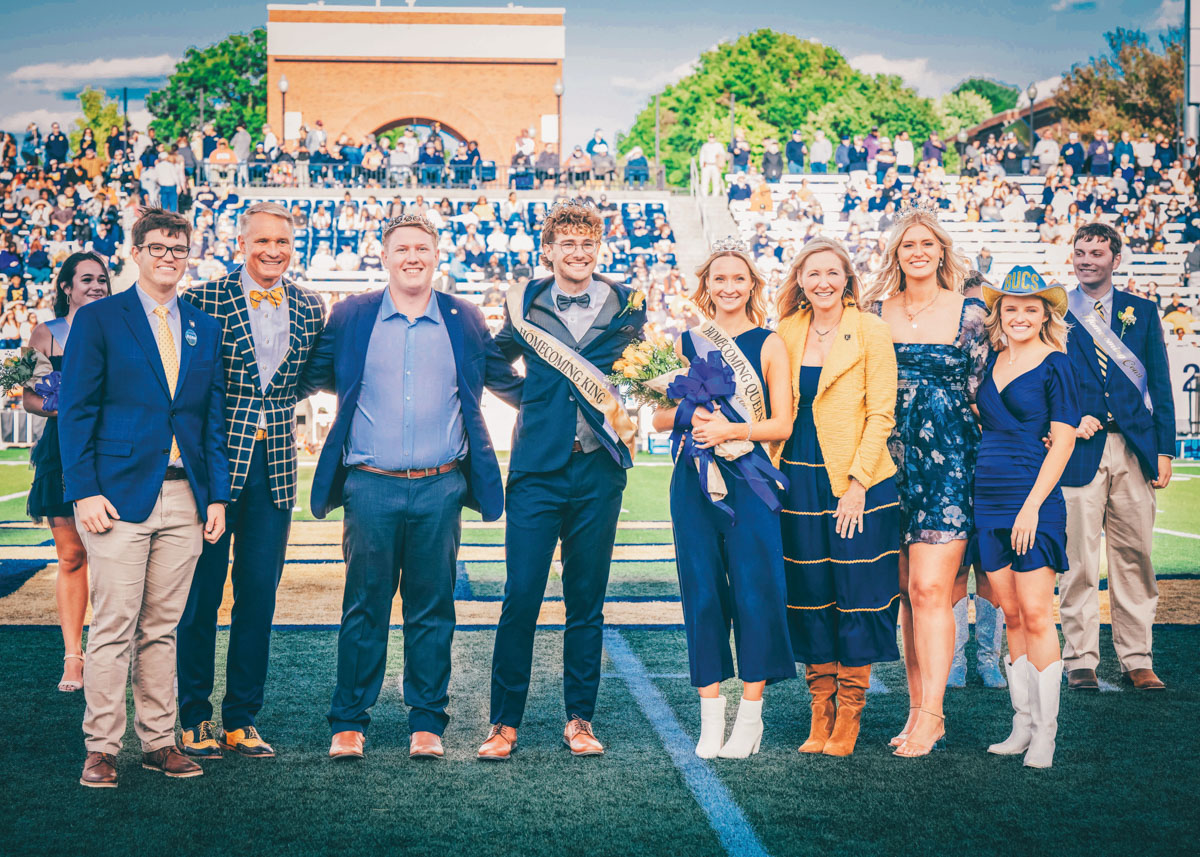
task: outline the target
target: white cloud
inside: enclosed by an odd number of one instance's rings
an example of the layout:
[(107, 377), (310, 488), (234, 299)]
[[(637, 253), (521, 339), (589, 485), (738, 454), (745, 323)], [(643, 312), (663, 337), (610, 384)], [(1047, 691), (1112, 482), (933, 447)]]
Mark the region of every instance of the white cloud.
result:
[[(1063, 79), (1059, 74), (1054, 76), (1034, 83), (1037, 89), (1037, 100), (1040, 101), (1048, 97), (1058, 90), (1062, 83)], [(1024, 109), (1029, 107), (1029, 100), (1026, 93), (1027, 85), (1019, 93), (1016, 105), (1016, 109)]]
[(149, 79), (165, 77), (174, 71), (176, 60), (166, 53), (158, 56), (99, 59), (77, 63), (63, 63), (53, 62), (32, 64), (19, 67), (8, 75), (9, 80), (19, 83), (59, 86), (73, 83), (82, 84), (98, 81), (129, 79)]
[(650, 93), (659, 91), (668, 84), (674, 83), (692, 73), (696, 67), (696, 60), (681, 63), (670, 70), (663, 71), (646, 77), (637, 77), (615, 76), (610, 79), (610, 84), (613, 88), (624, 92), (644, 95)]
[(79, 109), (69, 110), (51, 110), (43, 108), (37, 108), (9, 113), (0, 117), (0, 128), (11, 132), (17, 137), (19, 145), (23, 133), (30, 122), (36, 122), (44, 135), (53, 122), (59, 122), (64, 130), (73, 127), (75, 119), (81, 115)]
[(885, 74), (898, 76), (908, 85), (916, 89), (921, 95), (929, 97), (939, 95), (949, 91), (962, 79), (963, 75), (936, 71), (930, 68), (928, 58), (898, 59), (885, 57), (881, 54), (863, 54), (848, 59), (849, 64), (867, 74)]
[(1075, 11), (1084, 11), (1094, 9), (1097, 5), (1096, 0), (1057, 0), (1050, 8), (1052, 12)]
[(1185, 0), (1162, 0), (1153, 20), (1149, 25), (1152, 30), (1166, 29), (1180, 25), (1183, 21), (1185, 6)]

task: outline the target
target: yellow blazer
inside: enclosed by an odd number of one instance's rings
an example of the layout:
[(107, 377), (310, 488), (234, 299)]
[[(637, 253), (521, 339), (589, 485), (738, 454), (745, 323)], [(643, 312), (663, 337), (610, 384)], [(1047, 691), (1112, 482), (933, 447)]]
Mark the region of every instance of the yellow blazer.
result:
[[(887, 440), (894, 425), (897, 396), (897, 365), (890, 330), (881, 318), (862, 312), (855, 306), (847, 306), (835, 334), (835, 339), (821, 372), (813, 410), (818, 439), (834, 495), (840, 497), (846, 492), (851, 476), (867, 489), (896, 473), (896, 467), (887, 449)], [(793, 393), (793, 420), (798, 409), (800, 372), (812, 315), (811, 310), (802, 310), (780, 321), (777, 331), (784, 340), (789, 354)]]

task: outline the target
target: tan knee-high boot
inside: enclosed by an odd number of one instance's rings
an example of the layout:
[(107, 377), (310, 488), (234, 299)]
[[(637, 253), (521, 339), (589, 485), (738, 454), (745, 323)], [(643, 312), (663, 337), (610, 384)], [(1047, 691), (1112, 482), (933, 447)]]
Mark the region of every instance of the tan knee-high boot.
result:
[(832, 736), (823, 749), (824, 755), (839, 756), (847, 756), (853, 753), (860, 730), (862, 711), (865, 705), (865, 697), (870, 677), (870, 665), (859, 667), (851, 667), (839, 664), (837, 672), (837, 714)]
[(809, 737), (799, 748), (800, 753), (822, 753), (834, 729), (836, 709), (833, 697), (837, 689), (836, 680), (838, 665), (834, 663), (806, 665), (805, 676), (810, 691), (812, 717)]

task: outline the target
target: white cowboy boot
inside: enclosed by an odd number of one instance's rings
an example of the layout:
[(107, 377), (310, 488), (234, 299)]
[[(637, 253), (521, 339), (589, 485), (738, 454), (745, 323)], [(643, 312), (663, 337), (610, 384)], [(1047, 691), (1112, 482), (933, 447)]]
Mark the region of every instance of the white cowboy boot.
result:
[(1006, 656), (1005, 663), (1011, 702), (1014, 711), (1011, 734), (1004, 741), (989, 746), (988, 752), (997, 755), (1016, 755), (1024, 752), (1028, 749), (1032, 736), (1032, 722), (1030, 710), (1030, 679), (1029, 671), (1033, 669), (1028, 663), (1026, 655), (1021, 655), (1014, 664)]
[(1033, 736), (1024, 758), (1024, 766), (1036, 768), (1051, 768), (1056, 744), (1057, 722), (1062, 681), (1063, 664), (1060, 659), (1039, 672), (1030, 663), (1026, 669), (1030, 690), (1030, 705), (1033, 727)]
[(714, 698), (700, 698), (701, 718), (701, 732), (695, 751), (696, 755), (705, 759), (715, 758), (720, 751), (724, 740), (726, 701), (725, 697), (720, 695)]

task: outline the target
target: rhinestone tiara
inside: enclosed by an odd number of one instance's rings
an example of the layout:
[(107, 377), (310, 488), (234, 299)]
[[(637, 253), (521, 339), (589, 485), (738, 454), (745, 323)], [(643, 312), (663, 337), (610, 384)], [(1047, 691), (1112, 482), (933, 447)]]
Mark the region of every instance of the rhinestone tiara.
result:
[(584, 200), (576, 198), (568, 198), (557, 202), (551, 207), (551, 211), (571, 209), (577, 208), (587, 210), (592, 210), (595, 206)]
[(712, 253), (732, 252), (749, 253), (749, 246), (743, 240), (736, 236), (732, 235), (713, 242), (710, 249)]
[(941, 211), (936, 201), (928, 197), (920, 197), (914, 203), (911, 199), (905, 201), (895, 221), (900, 222), (914, 217), (921, 214), (929, 215), (936, 218)]
[(387, 228), (395, 228), (406, 225), (424, 225), (433, 228), (431, 221), (423, 215), (419, 214), (402, 214), (392, 218), (387, 223)]

